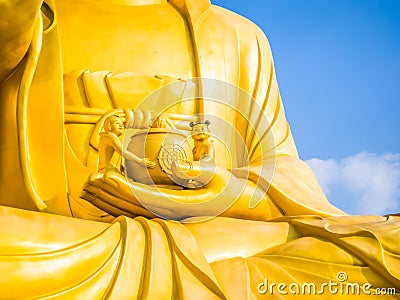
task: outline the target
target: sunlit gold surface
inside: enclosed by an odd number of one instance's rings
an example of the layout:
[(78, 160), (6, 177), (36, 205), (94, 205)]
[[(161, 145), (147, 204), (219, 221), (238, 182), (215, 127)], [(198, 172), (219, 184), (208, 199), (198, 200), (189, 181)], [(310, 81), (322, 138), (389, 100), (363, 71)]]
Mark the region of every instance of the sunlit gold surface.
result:
[[(338, 272), (346, 272), (350, 282), (370, 283), (375, 287), (400, 287), (399, 217), (349, 217), (328, 202), (309, 167), (299, 159), (283, 110), (268, 42), (257, 27), (240, 16), (212, 5), (206, 0), (96, 0), (42, 2), (37, 0), (0, 1), (0, 205), (0, 271), (0, 298), (129, 299), (252, 299), (270, 296), (260, 294), (256, 287), (266, 278), (274, 282), (307, 282), (322, 283), (335, 279)], [(117, 172), (106, 172), (101, 176), (93, 176), (99, 168), (100, 119), (110, 110), (158, 109), (165, 99), (175, 99), (177, 104), (164, 111), (183, 132), (192, 117), (214, 116), (225, 122), (212, 128), (211, 133), (224, 141), (214, 140), (215, 167), (210, 181), (200, 188), (177, 190), (150, 186), (127, 179)], [(206, 101), (210, 89), (226, 102)], [(197, 101), (180, 103), (180, 99), (191, 97)], [(190, 81), (197, 76), (213, 80)], [(323, 299), (335, 297), (324, 293)]]
[(126, 161), (125, 163), (127, 176), (136, 181), (146, 184), (153, 185), (155, 184), (174, 185), (174, 183), (168, 175), (171, 175), (168, 168), (163, 164), (163, 158), (161, 157), (164, 148), (175, 144), (183, 150), (184, 156), (183, 160), (192, 160), (190, 155), (190, 145), (187, 141), (186, 136), (179, 132), (175, 131), (170, 131), (165, 128), (151, 128), (148, 130), (143, 130), (138, 132), (131, 137), (127, 149), (140, 156), (144, 156), (148, 157), (152, 160), (157, 162), (155, 168), (149, 169), (144, 168), (132, 161)]

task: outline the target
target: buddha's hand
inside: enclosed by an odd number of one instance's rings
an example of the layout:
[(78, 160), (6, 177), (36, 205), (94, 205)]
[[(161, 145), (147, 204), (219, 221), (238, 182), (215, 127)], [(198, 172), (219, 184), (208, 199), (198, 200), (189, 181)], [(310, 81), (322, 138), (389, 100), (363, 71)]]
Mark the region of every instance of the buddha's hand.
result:
[(265, 198), (265, 192), (246, 179), (235, 178), (226, 168), (216, 165), (213, 159), (209, 156), (205, 156), (195, 165), (191, 167), (181, 164), (175, 164), (174, 168), (175, 176), (182, 179), (188, 179), (189, 183), (194, 182), (198, 183), (199, 187), (195, 189), (171, 189), (152, 186), (139, 183), (113, 172), (108, 173), (95, 181), (90, 181), (85, 188), (86, 193), (81, 196), (103, 210), (115, 216), (122, 214), (133, 216), (139, 215), (150, 216), (157, 216), (167, 219), (174, 219), (179, 220), (196, 216), (215, 216), (220, 215), (232, 217), (252, 219), (260, 218), (262, 205), (251, 208), (250, 203), (258, 203)]
[(217, 166), (213, 157), (209, 155), (204, 155), (200, 161), (186, 162), (173, 162), (171, 167), (174, 177), (179, 178), (184, 180), (188, 180), (188, 184), (184, 187), (191, 188), (198, 188), (202, 187), (206, 185), (213, 179), (216, 174), (217, 170)]

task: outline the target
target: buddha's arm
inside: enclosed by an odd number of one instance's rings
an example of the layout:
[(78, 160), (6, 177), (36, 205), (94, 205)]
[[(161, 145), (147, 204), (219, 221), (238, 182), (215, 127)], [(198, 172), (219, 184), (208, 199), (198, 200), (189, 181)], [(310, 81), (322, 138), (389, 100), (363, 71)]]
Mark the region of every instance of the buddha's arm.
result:
[[(311, 169), (306, 163), (299, 159), (289, 126), (286, 119), (276, 78), (272, 55), (268, 42), (262, 31), (251, 23), (236, 15), (233, 19), (240, 18), (234, 22), (240, 36), (241, 54), (241, 65), (241, 73), (250, 74), (239, 81), (239, 86), (255, 99), (255, 105), (246, 115), (249, 120), (259, 120), (254, 125), (257, 134), (253, 134), (247, 130), (243, 134), (250, 155), (249, 178), (263, 190), (267, 190), (267, 195), (286, 215), (313, 214), (324, 216), (343, 214), (343, 212), (333, 206), (328, 202)], [(243, 177), (239, 169), (233, 172), (238, 178)], [(270, 174), (273, 167), (273, 175)], [(254, 35), (248, 34), (253, 31)]]
[(34, 23), (38, 21), (39, 15), (39, 9), (42, 2), (41, 0), (21, 0), (17, 1), (9, 0), (0, 1), (0, 78), (0, 82), (11, 73), (23, 58), (30, 44), (32, 38)]

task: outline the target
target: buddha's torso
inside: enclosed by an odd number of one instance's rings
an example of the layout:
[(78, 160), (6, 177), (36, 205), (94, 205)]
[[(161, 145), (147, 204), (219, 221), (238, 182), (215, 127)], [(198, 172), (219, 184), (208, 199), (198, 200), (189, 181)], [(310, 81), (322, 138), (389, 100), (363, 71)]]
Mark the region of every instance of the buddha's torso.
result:
[[(83, 184), (90, 173), (97, 170), (98, 155), (88, 143), (94, 131), (94, 127), (99, 115), (92, 122), (84, 119), (96, 109), (108, 110), (118, 108), (127, 108), (136, 109), (140, 99), (130, 100), (136, 97), (132, 91), (132, 97), (125, 97), (120, 85), (127, 86), (132, 82), (138, 94), (145, 95), (162, 86), (167, 80), (154, 79), (155, 75), (167, 76), (174, 80), (191, 78), (197, 76), (193, 61), (194, 57), (193, 38), (186, 22), (176, 9), (165, 1), (157, 4), (144, 5), (120, 4), (115, 1), (98, 1), (88, 0), (76, 1), (56, 0), (57, 21), (61, 50), (64, 81), (65, 127), (68, 141), (66, 153), (70, 151), (74, 154), (66, 157), (66, 164), (71, 204), (74, 215), (84, 218), (91, 218), (82, 211), (81, 204), (88, 206), (79, 199)], [(105, 90), (90, 91), (88, 78), (95, 78), (97, 87), (105, 87)], [(73, 92), (77, 81), (83, 82), (80, 92)], [(136, 84), (134, 80), (144, 80), (146, 84)], [(90, 215), (97, 214), (89, 206)], [(76, 201), (80, 208), (76, 210)], [(99, 101), (100, 97), (107, 100)], [(97, 77), (96, 73), (102, 75)]]
[(185, 22), (176, 9), (168, 3), (145, 5), (120, 5), (112, 1), (72, 1), (58, 0), (56, 4), (64, 73), (79, 70), (88, 70), (92, 71), (107, 70), (114, 72), (122, 72), (126, 71), (143, 73), (148, 75), (167, 74), (182, 78), (189, 78), (192, 74), (190, 59), (190, 36), (185, 28)]

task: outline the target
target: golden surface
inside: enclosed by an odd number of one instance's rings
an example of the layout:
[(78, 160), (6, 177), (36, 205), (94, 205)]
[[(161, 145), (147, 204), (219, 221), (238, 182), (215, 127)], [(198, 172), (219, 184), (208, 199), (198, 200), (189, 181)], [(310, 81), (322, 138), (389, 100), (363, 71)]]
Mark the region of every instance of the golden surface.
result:
[[(206, 0), (91, 0), (71, 1), (7, 0), (0, 2), (0, 202), (0, 292), (0, 299), (48, 298), (81, 299), (243, 299), (292, 297), (264, 291), (265, 281), (286, 284), (311, 282), (319, 286), (329, 281), (339, 281), (339, 274), (348, 276), (347, 282), (372, 285), (371, 292), (377, 292), (379, 288), (400, 287), (400, 218), (348, 216), (328, 202), (309, 167), (299, 159), (282, 107), (269, 45), (263, 33), (251, 22), (233, 13), (212, 5)], [(132, 128), (141, 128), (134, 120), (144, 120), (145, 116), (137, 117), (141, 110), (166, 114), (171, 125), (186, 133), (190, 122), (211, 119), (210, 134), (213, 141), (212, 155), (197, 157), (199, 166), (190, 175), (201, 184), (190, 188), (176, 189), (146, 185), (124, 177), (117, 167), (98, 173), (100, 148), (110, 144), (103, 138), (105, 117), (114, 112), (132, 112)], [(333, 298), (339, 296), (326, 291), (323, 295), (302, 295), (298, 298)], [(183, 165), (172, 169), (182, 175)], [(126, 141), (113, 141), (120, 146)], [(350, 298), (364, 296), (340, 295)], [(386, 294), (383, 298), (397, 298)]]

